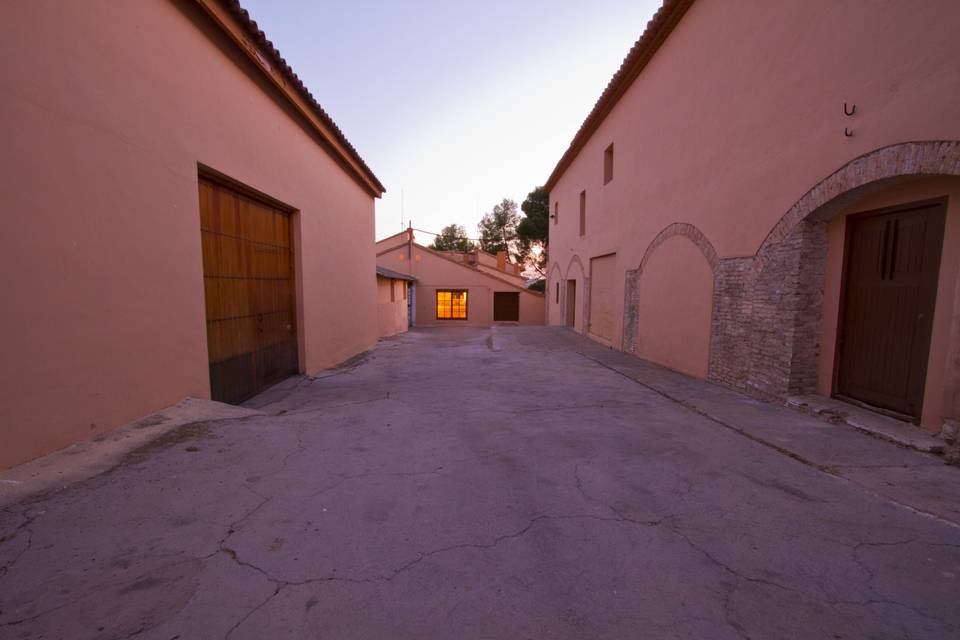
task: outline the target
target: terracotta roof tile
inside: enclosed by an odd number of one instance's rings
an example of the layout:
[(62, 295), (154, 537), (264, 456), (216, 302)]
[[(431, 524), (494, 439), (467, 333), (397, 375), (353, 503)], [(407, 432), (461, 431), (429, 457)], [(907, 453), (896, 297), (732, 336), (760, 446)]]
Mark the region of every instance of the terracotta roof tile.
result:
[(251, 37), (272, 58), (271, 62), (280, 69), (291, 83), (308, 103), (319, 118), (333, 133), (337, 137), (337, 141), (343, 146), (373, 182), (383, 192), (387, 191), (382, 184), (333, 120), (323, 109), (273, 44), (237, 0), (222, 0), (223, 4), (231, 11)]

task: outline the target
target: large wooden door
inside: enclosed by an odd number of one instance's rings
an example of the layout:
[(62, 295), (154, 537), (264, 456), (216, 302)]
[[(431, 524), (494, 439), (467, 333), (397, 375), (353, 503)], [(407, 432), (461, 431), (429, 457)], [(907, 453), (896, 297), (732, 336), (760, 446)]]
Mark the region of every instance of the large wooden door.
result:
[(565, 326), (575, 327), (576, 317), (576, 280), (567, 280), (566, 286), (565, 309)]
[(298, 372), (298, 353), (293, 246), (289, 214), (265, 202), (249, 197), (230, 188), (201, 178), (199, 188), (211, 393), (214, 400), (236, 403), (251, 397), (268, 386)]
[(615, 281), (616, 253), (590, 259), (590, 272), (589, 325), (588, 330), (590, 334), (612, 343), (615, 323), (614, 313), (615, 305)]
[(836, 394), (857, 400), (919, 420), (922, 406), (945, 216), (945, 204), (943, 199), (911, 204), (848, 217), (843, 312), (841, 326)]

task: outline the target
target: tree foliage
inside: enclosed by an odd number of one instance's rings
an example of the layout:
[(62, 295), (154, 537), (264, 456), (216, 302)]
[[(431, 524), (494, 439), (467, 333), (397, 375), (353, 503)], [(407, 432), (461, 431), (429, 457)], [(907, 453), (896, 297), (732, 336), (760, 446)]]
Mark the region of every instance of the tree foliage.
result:
[(500, 203), (493, 207), (492, 211), (485, 214), (478, 225), (480, 236), (480, 246), (484, 251), (495, 254), (499, 251), (507, 251), (515, 255), (517, 254), (517, 226), (520, 221), (516, 202), (504, 198)]
[(441, 230), (440, 234), (436, 236), (430, 247), (435, 250), (442, 251), (451, 251), (451, 250), (468, 252), (475, 249), (474, 243), (467, 237), (467, 233), (464, 227), (456, 224), (449, 224)]
[(526, 216), (517, 225), (518, 255), (522, 263), (531, 265), (542, 274), (546, 268), (547, 260), (547, 247), (549, 236), (549, 193), (542, 187), (537, 187), (528, 194), (520, 208)]

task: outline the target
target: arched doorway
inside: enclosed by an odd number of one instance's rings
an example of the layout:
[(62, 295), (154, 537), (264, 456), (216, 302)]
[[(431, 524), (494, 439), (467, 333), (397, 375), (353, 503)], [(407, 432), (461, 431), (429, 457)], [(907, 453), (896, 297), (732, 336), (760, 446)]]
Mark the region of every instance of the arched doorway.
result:
[[(813, 187), (788, 210), (764, 241), (754, 257), (719, 259), (716, 272), (709, 378), (758, 396), (778, 399), (824, 391), (819, 382), (821, 370), (821, 334), (830, 222), (856, 202), (895, 186), (930, 176), (960, 176), (960, 142), (911, 142), (878, 149), (853, 160)], [(956, 390), (960, 374), (960, 324), (954, 318), (946, 346), (953, 355), (945, 360), (952, 369), (943, 376), (942, 395), (925, 401), (937, 403), (944, 418), (958, 415), (960, 395)]]

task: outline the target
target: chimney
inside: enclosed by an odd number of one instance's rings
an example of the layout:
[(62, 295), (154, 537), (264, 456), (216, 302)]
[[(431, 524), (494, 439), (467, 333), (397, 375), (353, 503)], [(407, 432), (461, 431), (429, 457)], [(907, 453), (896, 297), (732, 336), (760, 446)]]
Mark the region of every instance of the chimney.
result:
[(497, 269), (503, 272), (506, 272), (507, 252), (505, 251), (497, 251)]

